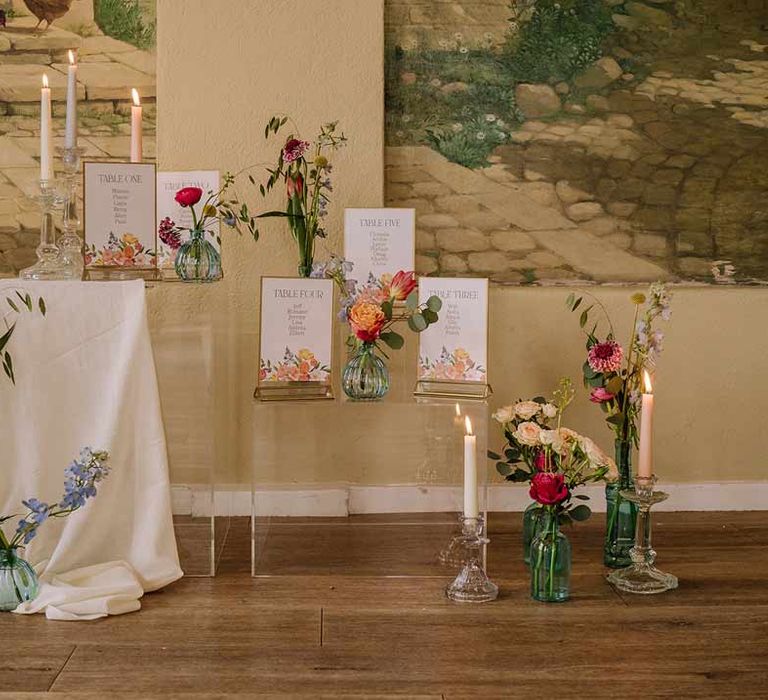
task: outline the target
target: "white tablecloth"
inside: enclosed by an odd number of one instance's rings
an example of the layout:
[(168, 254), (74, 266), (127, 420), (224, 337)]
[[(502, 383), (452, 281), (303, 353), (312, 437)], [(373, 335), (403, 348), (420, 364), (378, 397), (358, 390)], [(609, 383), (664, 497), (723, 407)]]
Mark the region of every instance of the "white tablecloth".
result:
[[(14, 359), (16, 387), (2, 378), (0, 410), (0, 514), (19, 513), (21, 499), (33, 496), (47, 502), (57, 502), (62, 496), (64, 469), (85, 445), (110, 451), (112, 472), (100, 486), (99, 495), (70, 517), (46, 521), (24, 555), (40, 574), (43, 584), (38, 599), (16, 609), (21, 613), (45, 612), (50, 619), (88, 619), (138, 610), (142, 593), (155, 590), (181, 577), (172, 521), (167, 457), (156, 376), (147, 324), (144, 282), (31, 282), (8, 280), (0, 282), (0, 309), (6, 304), (5, 298), (19, 288), (46, 299), (47, 315), (23, 313), (9, 347)], [(15, 519), (3, 526), (9, 535), (15, 527)]]

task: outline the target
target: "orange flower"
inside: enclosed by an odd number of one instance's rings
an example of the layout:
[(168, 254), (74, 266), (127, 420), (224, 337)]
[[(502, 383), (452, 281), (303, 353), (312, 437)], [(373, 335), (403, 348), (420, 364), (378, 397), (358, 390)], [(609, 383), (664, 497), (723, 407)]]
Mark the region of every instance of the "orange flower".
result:
[(364, 342), (373, 342), (377, 340), (386, 321), (386, 317), (379, 306), (368, 301), (358, 301), (352, 307), (349, 312), (349, 322), (358, 339)]

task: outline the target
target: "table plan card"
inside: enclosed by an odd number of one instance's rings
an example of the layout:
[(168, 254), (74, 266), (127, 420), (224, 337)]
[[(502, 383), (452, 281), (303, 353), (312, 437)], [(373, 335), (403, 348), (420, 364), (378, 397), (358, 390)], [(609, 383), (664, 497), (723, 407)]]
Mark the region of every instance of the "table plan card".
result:
[(90, 268), (151, 269), (156, 267), (156, 244), (155, 227), (156, 196), (155, 185), (155, 164), (138, 163), (84, 162), (84, 225), (86, 266)]
[(399, 271), (412, 271), (415, 267), (415, 209), (385, 208), (369, 209), (349, 208), (345, 210), (345, 259), (355, 264), (350, 276), (358, 282), (358, 289), (382, 286), (382, 277), (386, 281)]
[(259, 385), (263, 386), (272, 383), (316, 383), (331, 385), (333, 299), (333, 281), (328, 279), (266, 278), (262, 280), (261, 297), (260, 352)]
[[(196, 210), (199, 215), (202, 211), (203, 204), (210, 194), (219, 192), (220, 186), (220, 176), (218, 171), (198, 170), (194, 171), (162, 171), (157, 173), (157, 195), (158, 267), (165, 272), (173, 271), (178, 245), (187, 242), (190, 238), (189, 230), (182, 232), (180, 240), (170, 245), (161, 239), (160, 224), (167, 218), (178, 227), (188, 229), (192, 228), (192, 215), (189, 207), (183, 207), (175, 201), (176, 192), (185, 187), (197, 187), (203, 190), (203, 196)], [(207, 238), (220, 253), (221, 247), (220, 224), (217, 218), (207, 229)]]
[(441, 382), (462, 382), (487, 383), (488, 307), (488, 280), (465, 278), (425, 278), (419, 280), (419, 302), (424, 303), (432, 295), (441, 298), (440, 322), (430, 326), (419, 335), (420, 346), (419, 353), (418, 380)]

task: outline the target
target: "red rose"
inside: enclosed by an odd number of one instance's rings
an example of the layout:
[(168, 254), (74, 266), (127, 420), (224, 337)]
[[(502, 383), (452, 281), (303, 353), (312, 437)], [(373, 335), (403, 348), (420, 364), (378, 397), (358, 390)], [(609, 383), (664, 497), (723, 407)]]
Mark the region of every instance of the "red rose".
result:
[(537, 452), (534, 458), (534, 466), (536, 470), (541, 472), (545, 469), (547, 460), (546, 459), (546, 453), (542, 450)]
[(397, 301), (405, 301), (417, 285), (416, 274), (412, 271), (399, 271), (394, 276), (390, 285), (390, 297)]
[(294, 177), (288, 176), (286, 180), (287, 196), (290, 199), (295, 196), (300, 197), (303, 193), (303, 187), (304, 185), (302, 176), (299, 174)]
[(610, 401), (614, 399), (616, 395), (601, 387), (594, 387), (590, 393), (590, 401), (594, 403), (602, 403)]
[(203, 189), (196, 187), (185, 187), (176, 192), (175, 201), (183, 207), (191, 206), (199, 202), (203, 193)]
[(539, 472), (532, 478), (529, 494), (532, 499), (543, 505), (549, 506), (556, 505), (567, 499), (569, 494), (563, 474), (548, 472)]

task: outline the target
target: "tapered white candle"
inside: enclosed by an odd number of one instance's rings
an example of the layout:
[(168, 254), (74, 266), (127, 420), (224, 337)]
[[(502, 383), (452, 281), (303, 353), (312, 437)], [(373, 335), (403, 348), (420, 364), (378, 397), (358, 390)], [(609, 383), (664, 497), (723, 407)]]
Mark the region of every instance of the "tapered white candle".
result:
[(459, 403), (456, 403), (455, 406), (454, 427), (460, 427), (463, 422), (461, 416), (461, 409)]
[(51, 97), (51, 91), (49, 87), (47, 75), (45, 73), (42, 78), (41, 99), (40, 142), (40, 180), (49, 181), (53, 179), (52, 152)]
[(74, 52), (69, 49), (68, 54), (69, 63), (68, 68), (67, 95), (65, 131), (65, 148), (75, 148), (77, 144), (77, 65)]
[(479, 514), (478, 497), (477, 469), (476, 458), (476, 437), (472, 432), (472, 425), (468, 415), (465, 419), (466, 430), (466, 434), (464, 438), (464, 516), (467, 518), (477, 518)]
[(654, 397), (652, 391), (652, 386), (650, 377), (647, 371), (643, 370), (643, 376), (644, 390), (642, 395), (641, 414), (641, 421), (639, 441), (639, 449), (638, 468), (637, 473), (639, 477), (651, 477), (653, 473), (653, 456), (652, 452), (653, 418)]
[(130, 161), (134, 164), (142, 161), (143, 154), (142, 141), (142, 109), (137, 89), (132, 89), (131, 126)]

